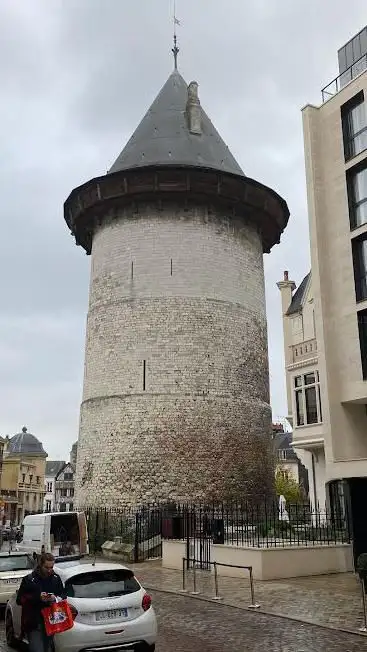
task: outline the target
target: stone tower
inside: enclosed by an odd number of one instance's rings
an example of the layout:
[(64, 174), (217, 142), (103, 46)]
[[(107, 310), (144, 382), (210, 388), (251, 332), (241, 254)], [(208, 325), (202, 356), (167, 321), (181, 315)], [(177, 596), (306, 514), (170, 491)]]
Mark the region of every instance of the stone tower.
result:
[(263, 257), (279, 239), (290, 215), (286, 203), (275, 192), (245, 175), (201, 107), (196, 81), (188, 86), (176, 69), (170, 76), (131, 138), (107, 174), (74, 189), (65, 203), (65, 219), (77, 243), (91, 256), (91, 273), (86, 342), (84, 388), (80, 420), (76, 490), (79, 507), (112, 507), (156, 501), (218, 499), (271, 493), (274, 477), (272, 456)]

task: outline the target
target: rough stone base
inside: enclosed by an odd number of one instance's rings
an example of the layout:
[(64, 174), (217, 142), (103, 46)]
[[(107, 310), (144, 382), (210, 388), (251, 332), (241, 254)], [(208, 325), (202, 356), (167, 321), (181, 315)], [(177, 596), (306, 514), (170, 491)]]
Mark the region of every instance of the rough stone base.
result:
[[(255, 401), (249, 402), (221, 397), (185, 397), (140, 395), (123, 398), (116, 397), (89, 401), (82, 406), (81, 421), (81, 435), (78, 453), (77, 490), (77, 502), (80, 507), (118, 508), (123, 506), (172, 500), (183, 501), (221, 500), (231, 498), (239, 500), (251, 495), (262, 499), (272, 492), (274, 480), (273, 456), (270, 436), (271, 418), (269, 405)], [(151, 414), (155, 413), (155, 424), (153, 428)]]

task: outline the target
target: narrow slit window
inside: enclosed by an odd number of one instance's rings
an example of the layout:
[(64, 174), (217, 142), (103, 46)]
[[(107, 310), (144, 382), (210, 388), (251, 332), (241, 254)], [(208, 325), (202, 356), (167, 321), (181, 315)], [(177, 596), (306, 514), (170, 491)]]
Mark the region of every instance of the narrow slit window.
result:
[(146, 389), (146, 360), (143, 360), (143, 391), (147, 390)]
[(133, 280), (134, 274), (134, 264), (132, 260), (131, 265), (131, 277)]
[(173, 273), (173, 261), (171, 257), (170, 264), (170, 274), (172, 277)]

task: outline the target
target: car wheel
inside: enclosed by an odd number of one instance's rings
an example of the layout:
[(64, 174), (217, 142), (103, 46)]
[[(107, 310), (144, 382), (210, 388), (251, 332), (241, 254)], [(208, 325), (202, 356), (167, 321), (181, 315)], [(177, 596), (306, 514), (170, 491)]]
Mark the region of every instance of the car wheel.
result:
[(6, 640), (8, 646), (14, 648), (16, 647), (17, 643), (17, 641), (14, 634), (14, 629), (12, 617), (10, 612), (9, 611), (6, 615), (6, 622), (5, 626)]

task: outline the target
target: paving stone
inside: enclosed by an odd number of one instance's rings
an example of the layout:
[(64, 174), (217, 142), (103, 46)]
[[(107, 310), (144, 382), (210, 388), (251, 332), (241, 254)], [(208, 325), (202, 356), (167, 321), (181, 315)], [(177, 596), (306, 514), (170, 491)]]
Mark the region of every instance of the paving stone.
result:
[[(360, 585), (358, 580), (354, 574), (340, 574), (262, 582), (255, 580), (255, 597), (262, 612), (280, 615), (335, 628), (357, 631), (363, 623), (363, 612)], [(182, 577), (181, 572), (162, 568), (160, 560), (140, 564), (135, 567), (136, 573), (144, 586), (157, 589), (178, 592), (182, 589)], [(244, 579), (219, 577), (219, 593), (224, 604), (247, 608), (250, 603), (250, 591), (249, 582), (244, 573)], [(197, 588), (201, 596), (211, 598), (214, 594), (213, 578), (211, 573), (206, 571), (197, 571)], [(187, 586), (189, 591), (193, 591), (193, 577), (190, 571)]]
[(357, 635), (344, 634), (305, 624), (257, 613), (247, 612), (224, 605), (212, 604), (182, 596), (169, 595), (152, 591), (152, 594), (159, 621), (159, 632), (157, 652), (191, 652), (199, 648), (201, 652), (244, 652), (248, 650), (252, 652), (322, 652), (366, 652), (367, 640)]

